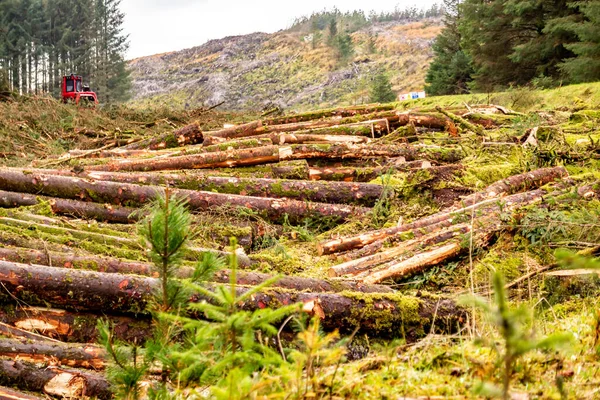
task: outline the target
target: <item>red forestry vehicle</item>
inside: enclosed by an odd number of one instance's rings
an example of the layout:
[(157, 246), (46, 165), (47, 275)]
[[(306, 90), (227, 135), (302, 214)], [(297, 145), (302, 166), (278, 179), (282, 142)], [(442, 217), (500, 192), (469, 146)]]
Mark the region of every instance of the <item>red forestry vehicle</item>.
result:
[(63, 76), (62, 83), (62, 100), (66, 103), (70, 101), (79, 104), (85, 103), (93, 105), (99, 104), (96, 93), (90, 90), (89, 86), (83, 85), (81, 76), (72, 74), (67, 76)]

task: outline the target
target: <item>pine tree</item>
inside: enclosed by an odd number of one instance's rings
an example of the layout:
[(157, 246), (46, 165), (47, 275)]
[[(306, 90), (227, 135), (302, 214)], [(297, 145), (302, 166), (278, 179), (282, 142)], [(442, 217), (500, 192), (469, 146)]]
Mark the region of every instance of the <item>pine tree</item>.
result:
[(396, 100), (396, 95), (392, 89), (392, 86), (388, 76), (383, 73), (379, 73), (374, 77), (371, 85), (370, 94), (370, 101), (375, 103), (378, 102), (391, 102)]
[(571, 8), (581, 13), (581, 18), (572, 17), (556, 21), (559, 28), (567, 30), (575, 34), (580, 41), (571, 43), (565, 46), (577, 56), (566, 60), (560, 64), (560, 70), (566, 74), (574, 83), (600, 80), (600, 1), (596, 0), (589, 1), (578, 1), (570, 3)]
[(444, 5), (445, 9), (444, 28), (433, 44), (433, 50), (436, 58), (431, 63), (425, 79), (428, 84), (426, 91), (433, 95), (461, 94), (469, 91), (468, 85), (472, 80), (473, 69), (470, 58), (461, 48), (461, 34), (459, 28), (459, 22), (461, 17), (460, 8), (460, 0), (445, 0)]

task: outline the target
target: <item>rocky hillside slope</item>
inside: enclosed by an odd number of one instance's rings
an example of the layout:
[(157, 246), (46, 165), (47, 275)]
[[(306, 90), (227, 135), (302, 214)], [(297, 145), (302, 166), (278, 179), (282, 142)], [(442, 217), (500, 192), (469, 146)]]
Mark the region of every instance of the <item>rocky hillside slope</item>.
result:
[(337, 59), (335, 50), (323, 41), (315, 46), (310, 36), (303, 32), (283, 31), (272, 34), (256, 33), (210, 41), (203, 45), (185, 50), (135, 59), (130, 62), (134, 82), (133, 103), (142, 106), (161, 103), (188, 108), (210, 106), (224, 102), (223, 108), (230, 110), (260, 110), (277, 105), (283, 109), (292, 110), (362, 103), (367, 102), (369, 82), (378, 71), (389, 73), (394, 88), (398, 93), (415, 90), (422, 90), (427, 67), (432, 57), (431, 44), (442, 27), (439, 18), (415, 21), (375, 23), (352, 34), (354, 54), (350, 61), (342, 62)]

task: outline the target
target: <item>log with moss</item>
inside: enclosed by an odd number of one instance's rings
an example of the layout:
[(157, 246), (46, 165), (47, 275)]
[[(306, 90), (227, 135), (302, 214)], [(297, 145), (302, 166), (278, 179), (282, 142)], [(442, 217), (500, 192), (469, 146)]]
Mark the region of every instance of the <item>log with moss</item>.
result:
[[(141, 173), (126, 173), (99, 171), (90, 171), (79, 173), (63, 173), (58, 170), (56, 174), (107, 181), (140, 184), (163, 185), (168, 184), (170, 187), (260, 197), (287, 198), (326, 203), (373, 205), (383, 194), (383, 186), (376, 184), (336, 182), (316, 182), (280, 179), (256, 178), (243, 178), (212, 176), (197, 174), (163, 174)], [(0, 191), (0, 207), (9, 204), (13, 206), (30, 205), (34, 204), (35, 197), (9, 192)], [(94, 206), (104, 208), (116, 215), (110, 219), (106, 216), (106, 221), (127, 223), (129, 219), (133, 221), (139, 219), (141, 213), (132, 214), (135, 210), (130, 208), (121, 210), (117, 207), (107, 206)], [(78, 202), (73, 204), (81, 208), (81, 212), (63, 212), (63, 214), (86, 216), (85, 209), (85, 202)], [(2, 200), (12, 198), (11, 202)], [(53, 173), (47, 170), (42, 173)], [(54, 201), (58, 204), (60, 200), (49, 200)], [(391, 191), (387, 191), (387, 195), (391, 195)], [(100, 214), (97, 219), (102, 220)]]
[(370, 127), (371, 133), (379, 135), (383, 132), (389, 132), (391, 124), (397, 124), (400, 118), (395, 111), (384, 111), (374, 113), (342, 118), (334, 118), (311, 121), (274, 125), (264, 126), (253, 133), (256, 134), (301, 131), (336, 127), (341, 126), (365, 126)]
[(356, 144), (367, 143), (371, 140), (367, 137), (363, 136), (337, 135), (300, 134), (294, 133), (275, 133), (264, 136), (267, 138), (274, 144), (282, 145), (287, 144), (306, 144), (310, 143), (323, 144)]
[(126, 150), (137, 150), (141, 149), (148, 150), (156, 150), (183, 146), (191, 144), (202, 143), (203, 139), (203, 134), (198, 125), (199, 124), (194, 123), (174, 131), (152, 138), (150, 138), (133, 143), (123, 147)]
[[(322, 317), (324, 328), (351, 331), (357, 326), (374, 335), (384, 335), (414, 337), (422, 336), (434, 317), (438, 330), (453, 330), (464, 317), (464, 311), (449, 299), (407, 296), (398, 294), (345, 292), (336, 293), (309, 293), (274, 288), (255, 294), (240, 306), (250, 310), (268, 307), (279, 307), (283, 304), (304, 303), (304, 310)], [(58, 305), (72, 309), (134, 314), (143, 312), (158, 285), (158, 279), (120, 274), (108, 274), (90, 271), (70, 270), (34, 265), (28, 265), (0, 261), (0, 281), (11, 296), (20, 299), (27, 299), (29, 303)], [(199, 296), (191, 296), (193, 301), (206, 300)], [(237, 290), (242, 293), (248, 289), (240, 286)]]
[(359, 115), (370, 114), (383, 111), (391, 111), (395, 109), (395, 105), (390, 103), (391, 104), (371, 104), (351, 107), (319, 110), (303, 113), (271, 118), (264, 120), (264, 125), (277, 125), (301, 122), (324, 118), (339, 117), (345, 118)]
[(0, 360), (0, 385), (15, 386), (22, 390), (42, 393), (53, 397), (64, 398), (83, 398), (112, 399), (113, 395), (108, 381), (101, 374), (88, 371), (76, 370), (50, 366), (42, 367), (20, 361), (14, 361)]
[(97, 345), (81, 344), (70, 344), (48, 341), (37, 341), (33, 343), (25, 339), (12, 339), (0, 338), (0, 357), (10, 358), (33, 363), (57, 363), (62, 366), (91, 369), (103, 369), (105, 365), (106, 352)]
[[(2, 170), (0, 174), (0, 190), (30, 193), (36, 193), (65, 198), (70, 198), (88, 201), (138, 207), (164, 194), (164, 187), (147, 186), (105, 181), (94, 181), (72, 177), (32, 174), (15, 170)], [(307, 217), (326, 217), (344, 220), (353, 215), (361, 215), (367, 213), (368, 209), (359, 207), (322, 203), (312, 203), (296, 200), (246, 196), (180, 189), (171, 189), (172, 194), (185, 199), (190, 209), (200, 211), (218, 208), (249, 209), (256, 211), (262, 216), (273, 221), (282, 220), (286, 214), (292, 221), (302, 220)]]
[(260, 165), (288, 160), (315, 159), (363, 159), (367, 158), (404, 157), (408, 160), (414, 159), (417, 153), (415, 149), (408, 146), (368, 146), (337, 144), (304, 145), (300, 144), (281, 147), (277, 146), (266, 146), (255, 148), (236, 150), (230, 150), (155, 159), (124, 160), (103, 165), (94, 165), (86, 168), (91, 171), (153, 171), (191, 169), (225, 168)]
[(437, 105), (436, 110), (444, 115), (456, 123), (468, 130), (479, 135), (483, 135), (484, 131), (482, 126), (473, 124), (460, 116), (452, 113), (443, 109)]
[(122, 223), (131, 223), (137, 221), (141, 215), (135, 208), (115, 206), (117, 205), (91, 203), (75, 200), (54, 198), (45, 196), (38, 196), (30, 194), (14, 192), (9, 192), (0, 190), (0, 207), (7, 208), (42, 205), (47, 203), (53, 213), (59, 215), (66, 215), (78, 218), (91, 219), (103, 222)]
[(205, 137), (209, 138), (213, 138), (232, 139), (256, 135), (258, 133), (262, 133), (262, 121), (253, 121), (248, 123), (237, 125), (230, 127), (214, 131), (209, 131), (205, 133)]
[[(78, 256), (71, 253), (62, 253), (23, 248), (14, 248), (6, 247), (0, 249), (0, 260), (26, 264), (35, 264), (56, 267), (91, 270), (99, 272), (132, 274), (157, 277), (152, 264), (144, 262), (124, 260), (112, 257), (86, 256)], [(282, 276), (273, 286), (287, 289), (300, 290), (306, 290), (314, 292), (337, 292), (348, 290), (368, 293), (391, 292), (392, 290), (384, 286), (374, 285), (364, 285), (350, 281), (322, 280), (318, 279), (290, 276)], [(237, 271), (237, 283), (246, 286), (257, 285), (273, 277), (273, 275), (248, 271)], [(230, 271), (225, 269), (216, 273), (210, 281), (218, 283), (230, 283)], [(189, 278), (193, 276), (193, 268), (182, 266), (175, 274), (181, 278)]]
[(410, 252), (447, 241), (470, 231), (470, 227), (466, 224), (459, 224), (442, 230), (438, 232), (436, 232), (400, 243), (395, 246), (374, 254), (359, 258), (353, 259), (331, 267), (328, 272), (330, 277), (336, 277), (346, 275), (355, 275), (365, 271), (379, 264), (381, 264)]
[(0, 322), (16, 328), (66, 343), (98, 343), (97, 323), (99, 318), (107, 319), (113, 327), (113, 334), (116, 339), (129, 343), (143, 344), (153, 333), (152, 321), (149, 316), (140, 314), (135, 316), (109, 315), (103, 312), (97, 313), (76, 312), (46, 307), (20, 306), (11, 304), (11, 300), (7, 299), (0, 310)]
[(398, 123), (402, 126), (412, 124), (417, 127), (421, 127), (433, 129), (443, 130), (447, 129), (453, 125), (452, 121), (444, 116), (443, 114), (406, 112), (407, 113), (398, 113), (399, 119)]
[[(0, 400), (40, 400), (44, 397), (39, 397), (28, 393), (24, 393), (16, 390), (4, 387), (0, 387)], [(1, 98), (1, 91), (0, 96)]]
[(452, 208), (412, 222), (394, 227), (368, 232), (354, 236), (346, 237), (341, 238), (319, 243), (317, 248), (320, 255), (331, 254), (363, 247), (376, 241), (388, 238), (394, 238), (411, 237), (415, 231), (424, 229), (433, 226), (438, 229), (452, 225), (468, 217), (469, 212), (473, 212), (475, 217), (482, 213), (488, 213), (506, 211), (516, 207), (532, 204), (541, 201), (545, 193), (543, 190), (535, 190), (516, 194), (504, 197), (502, 201), (503, 204), (499, 204), (496, 199), (491, 199), (462, 208)]

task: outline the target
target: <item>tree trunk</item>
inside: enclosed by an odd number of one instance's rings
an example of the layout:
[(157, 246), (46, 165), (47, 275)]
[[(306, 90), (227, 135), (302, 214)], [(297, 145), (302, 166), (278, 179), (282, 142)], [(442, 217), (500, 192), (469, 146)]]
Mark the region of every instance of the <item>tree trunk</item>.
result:
[(188, 155), (155, 159), (125, 160), (104, 165), (98, 165), (87, 167), (91, 171), (150, 171), (190, 169), (223, 168), (249, 166), (271, 163), (287, 160), (314, 159), (356, 159), (386, 157), (397, 157), (401, 156), (408, 160), (414, 159), (417, 151), (409, 146), (349, 146), (345, 144), (326, 144), (322, 145), (294, 145), (282, 147), (274, 146), (267, 146), (255, 148)]
[(284, 179), (309, 180), (309, 166), (306, 160), (297, 160), (295, 161), (286, 161), (280, 162), (271, 166), (272, 174), (274, 178)]
[(117, 316), (104, 314), (82, 313), (71, 312), (63, 310), (44, 307), (19, 307), (5, 302), (0, 310), (0, 321), (11, 326), (63, 342), (74, 343), (98, 343), (97, 323), (99, 318), (107, 319), (113, 325), (113, 333), (116, 339), (129, 343), (143, 344), (145, 340), (152, 337), (153, 331), (151, 318), (146, 315), (139, 314), (134, 318), (126, 316)]
[(337, 239), (318, 244), (318, 251), (320, 255), (330, 254), (354, 249), (363, 247), (378, 240), (405, 235), (420, 229), (437, 224), (436, 229), (452, 225), (456, 219), (464, 218), (472, 210), (481, 210), (485, 208), (488, 212), (497, 212), (500, 210), (510, 210), (511, 208), (533, 203), (541, 200), (545, 192), (541, 190), (536, 190), (528, 192), (513, 195), (502, 198), (504, 205), (494, 204), (495, 199), (491, 199), (460, 209), (453, 208), (432, 215), (407, 224), (403, 224), (399, 226), (365, 233), (355, 236)]
[(196, 149), (184, 148), (176, 153), (171, 154), (174, 156), (177, 155), (191, 154), (212, 152), (230, 150), (243, 149), (274, 145), (270, 138), (255, 137), (250, 139), (241, 139), (217, 141), (212, 142), (206, 137), (201, 147)]
[(396, 123), (400, 120), (395, 111), (384, 111), (375, 113), (338, 119), (334, 118), (330, 119), (293, 123), (265, 126), (255, 132), (255, 134), (285, 132), (289, 132), (327, 128), (342, 126), (350, 127), (351, 126), (367, 126), (371, 128), (371, 134), (387, 131), (389, 133), (390, 124)]
[(105, 350), (96, 345), (74, 344), (61, 343), (48, 341), (37, 341), (31, 344), (28, 340), (20, 339), (4, 339), (0, 338), (0, 357), (6, 357), (26, 362), (58, 365), (76, 368), (97, 369), (103, 369), (105, 366)]
[(450, 119), (454, 122), (460, 125), (478, 135), (483, 135), (484, 131), (482, 126), (478, 126), (468, 121), (461, 117), (443, 109), (439, 106), (436, 106), (436, 110), (444, 115)]
[(280, 159), (279, 148), (276, 146), (264, 146), (264, 147), (225, 151), (221, 151), (155, 159), (124, 160), (103, 165), (96, 165), (86, 168), (91, 171), (150, 171), (192, 169), (221, 168), (225, 168), (257, 165), (278, 162)]
[[(269, 289), (264, 292), (255, 294), (241, 305), (244, 309), (252, 310), (268, 307), (279, 307), (283, 304), (304, 303), (304, 311), (322, 316), (324, 328), (351, 331), (357, 326), (374, 335), (383, 335), (415, 337), (423, 334), (435, 315), (436, 327), (446, 331), (454, 330), (460, 320), (464, 319), (464, 313), (452, 300), (424, 298), (380, 293), (375, 294), (343, 292), (339, 294), (295, 292), (281, 289)], [(117, 274), (107, 274), (89, 271), (70, 270), (33, 265), (28, 266), (4, 261), (0, 261), (0, 282), (4, 285), (7, 292), (18, 298), (27, 298), (31, 302), (40, 302), (54, 304), (71, 308), (102, 311), (109, 310), (113, 313), (138, 313), (143, 311), (158, 284), (156, 279)], [(238, 287), (239, 292), (243, 294), (248, 288)], [(199, 295), (192, 298), (200, 301)]]
[[(4, 387), (0, 387), (0, 400), (40, 400), (44, 398), (35, 396)], [(2, 92), (0, 92), (0, 100), (2, 95)]]
[(109, 383), (102, 375), (90, 372), (86, 372), (78, 370), (71, 370), (55, 367), (47, 367), (39, 368), (33, 365), (19, 361), (12, 361), (0, 360), (0, 385), (16, 386), (22, 389), (34, 392), (38, 392), (61, 398), (81, 398), (88, 397), (102, 399), (112, 399), (112, 394)]
[[(29, 193), (36, 193), (67, 198), (73, 198), (88, 201), (114, 203), (130, 206), (141, 206), (163, 194), (165, 188), (154, 186), (145, 186), (123, 183), (103, 181), (91, 181), (84, 179), (60, 176), (29, 174), (22, 172), (11, 170), (9, 171), (0, 171), (0, 189), (5, 190)], [(307, 217), (333, 217), (343, 220), (352, 215), (360, 215), (370, 211), (366, 208), (318, 203), (309, 203), (297, 200), (251, 197), (180, 189), (171, 189), (171, 194), (186, 199), (189, 209), (200, 211), (227, 206), (236, 208), (251, 209), (257, 211), (261, 216), (274, 221), (283, 219), (286, 214), (293, 221), (297, 221)]]
[(366, 283), (378, 283), (388, 278), (402, 278), (422, 272), (425, 268), (436, 265), (458, 255), (461, 250), (461, 245), (457, 242), (453, 242), (434, 249), (421, 253), (402, 261), (398, 263), (394, 263), (385, 269), (374, 271), (361, 280)]
[(377, 112), (394, 110), (394, 104), (375, 104), (373, 105), (356, 106), (354, 107), (342, 108), (319, 110), (300, 114), (271, 118), (264, 121), (264, 125), (277, 125), (294, 123), (318, 119), (336, 117), (350, 117), (358, 115), (371, 114)]
[(516, 193), (521, 191), (525, 191), (540, 187), (559, 179), (566, 178), (568, 174), (567, 170), (562, 166), (539, 169), (521, 174), (511, 176), (505, 179), (500, 180), (492, 184), (482, 191), (473, 194), (463, 199), (460, 203), (467, 206), (492, 198), (495, 198)]
[(53, 213), (60, 215), (67, 215), (79, 218), (92, 219), (103, 222), (122, 223), (126, 224), (137, 221), (140, 217), (142, 213), (135, 213), (136, 210), (132, 208), (98, 204), (66, 199), (60, 199), (14, 192), (8, 192), (0, 190), (0, 207), (7, 208), (38, 205), (42, 201), (48, 202)]
[(442, 115), (431, 114), (413, 113), (400, 113), (399, 116), (399, 125), (406, 125), (413, 124), (414, 126), (427, 128), (434, 129), (445, 130), (453, 125), (452, 121)]
[(334, 266), (329, 269), (329, 277), (336, 277), (344, 275), (355, 275), (369, 269), (373, 266), (377, 265), (398, 257), (406, 253), (418, 249), (445, 242), (459, 235), (470, 231), (469, 225), (461, 224), (443, 230), (439, 232), (435, 232), (416, 239), (409, 240), (382, 252), (356, 259)]
[(289, 144), (304, 144), (308, 143), (327, 144), (354, 144), (367, 143), (371, 140), (367, 137), (363, 136), (335, 135), (298, 134), (296, 133), (275, 133), (264, 136), (270, 139), (272, 143), (280, 145)]
[[(0, 260), (26, 264), (34, 264), (64, 268), (93, 270), (98, 272), (131, 274), (158, 277), (150, 263), (127, 261), (109, 257), (85, 256), (78, 256), (70, 254), (51, 252), (20, 248), (0, 248)], [(393, 291), (385, 286), (367, 286), (344, 281), (326, 280), (288, 276), (282, 276), (273, 286), (287, 289), (300, 290), (306, 290), (314, 292), (337, 292), (347, 290), (369, 293), (386, 292)], [(257, 285), (273, 277), (273, 275), (247, 271), (237, 271), (237, 284), (249, 286)], [(225, 269), (217, 272), (211, 280), (218, 283), (230, 283), (229, 277), (230, 271)], [(176, 273), (179, 278), (190, 278), (193, 274), (193, 268), (181, 266)]]
[(205, 137), (210, 138), (215, 138), (231, 139), (245, 137), (249, 136), (253, 136), (260, 132), (263, 125), (261, 121), (254, 121), (248, 123), (236, 126), (215, 131), (210, 131), (205, 133)]
[(202, 143), (203, 139), (203, 135), (198, 125), (194, 123), (174, 131), (156, 137), (143, 140), (128, 145), (122, 148), (128, 150), (137, 150), (141, 149), (148, 150), (156, 150), (183, 146), (191, 144)]

